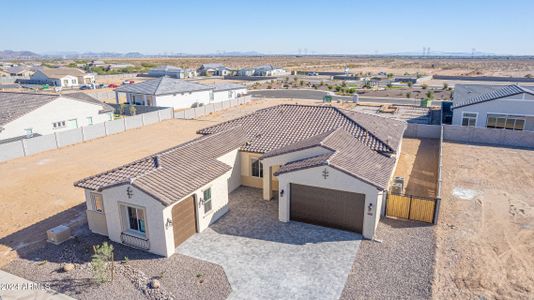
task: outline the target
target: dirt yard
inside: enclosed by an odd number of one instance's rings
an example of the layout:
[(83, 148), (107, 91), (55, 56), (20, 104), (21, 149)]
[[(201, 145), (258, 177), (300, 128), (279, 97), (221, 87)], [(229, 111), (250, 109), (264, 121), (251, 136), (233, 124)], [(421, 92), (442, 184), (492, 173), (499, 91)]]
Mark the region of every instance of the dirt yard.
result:
[(492, 147), (445, 143), (444, 150), (443, 197), (439, 224), (437, 230), (437, 247), (434, 289), (434, 299), (534, 299), (534, 196), (534, 151)]
[[(273, 100), (261, 100), (222, 111), (198, 120), (170, 120), (96, 140), (5, 162), (0, 164), (0, 172), (2, 179), (0, 183), (0, 260), (0, 266), (17, 256), (18, 252), (29, 251), (43, 243), (46, 230), (60, 224), (81, 222), (85, 220), (83, 191), (73, 186), (74, 181), (96, 174), (165, 149), (194, 138), (197, 130), (225, 120), (229, 120), (262, 108), (282, 103), (294, 103), (299, 101)], [(310, 104), (310, 100), (304, 100), (305, 103)]]
[(436, 197), (436, 189), (438, 166), (437, 162), (439, 153), (439, 140), (429, 139), (418, 139), (404, 138), (401, 147), (401, 155), (395, 172), (395, 176), (400, 176), (404, 177), (405, 187), (405, 194), (427, 197)]

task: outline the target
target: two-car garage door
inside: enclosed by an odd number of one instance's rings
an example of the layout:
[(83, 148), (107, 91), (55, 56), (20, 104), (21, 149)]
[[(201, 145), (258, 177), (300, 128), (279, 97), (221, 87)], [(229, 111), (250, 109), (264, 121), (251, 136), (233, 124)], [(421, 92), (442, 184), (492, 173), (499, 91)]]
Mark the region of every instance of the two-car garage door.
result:
[(341, 229), (355, 232), (362, 233), (365, 204), (365, 194), (355, 193), (296, 184), (291, 184), (290, 189), (290, 219), (296, 221)]

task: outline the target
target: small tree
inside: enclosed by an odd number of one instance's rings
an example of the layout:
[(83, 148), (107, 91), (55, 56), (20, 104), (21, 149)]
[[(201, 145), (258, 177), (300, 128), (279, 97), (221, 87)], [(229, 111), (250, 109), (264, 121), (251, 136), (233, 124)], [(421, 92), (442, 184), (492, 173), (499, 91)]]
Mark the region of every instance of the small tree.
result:
[(339, 92), (343, 89), (339, 86), (335, 86), (336, 93), (337, 92)]
[(434, 93), (431, 91), (429, 91), (425, 94), (426, 98), (426, 99), (431, 100), (435, 99), (434, 98)]
[(320, 81), (319, 86), (321, 86), (321, 88), (324, 84), (324, 82), (322, 81)]
[(302, 80), (301, 79), (299, 83), (301, 87), (302, 86), (304, 85), (304, 81)]
[(347, 86), (346, 81), (342, 81), (341, 85), (342, 87), (346, 87)]
[(392, 88), (393, 87), (392, 83), (387, 83), (386, 87), (388, 88)]
[(129, 108), (129, 112), (131, 116), (137, 115), (136, 114), (137, 110), (135, 106), (136, 105), (130, 105)]
[(119, 107), (119, 111), (120, 115), (124, 115), (126, 107), (126, 104), (125, 103), (121, 103)]
[(443, 90), (447, 90), (448, 88), (448, 83), (444, 82), (443, 85)]
[(412, 88), (413, 84), (410, 80), (407, 84), (409, 88)]
[(108, 242), (103, 242), (103, 244), (94, 246), (93, 247), (94, 254), (92, 255), (91, 266), (93, 273), (93, 279), (99, 284), (110, 281), (113, 281), (113, 261), (114, 257), (113, 250), (113, 246), (107, 243)]
[(394, 77), (394, 74), (392, 73), (388, 73), (387, 75), (387, 79), (388, 78), (390, 79)]
[(421, 87), (423, 89), (427, 89), (428, 87), (428, 85), (426, 84), (422, 84)]
[(409, 92), (406, 93), (406, 98), (411, 98), (411, 93)]

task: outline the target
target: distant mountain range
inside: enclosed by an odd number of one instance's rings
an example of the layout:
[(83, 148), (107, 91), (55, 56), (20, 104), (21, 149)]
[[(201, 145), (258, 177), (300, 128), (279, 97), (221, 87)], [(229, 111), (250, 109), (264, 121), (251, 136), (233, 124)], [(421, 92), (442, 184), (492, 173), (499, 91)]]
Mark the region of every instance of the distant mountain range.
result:
[[(122, 53), (112, 52), (87, 52), (81, 53), (73, 51), (66, 51), (44, 52), (39, 54), (31, 51), (26, 51), (0, 50), (0, 59), (6, 60), (25, 59), (52, 59), (56, 58), (67, 59), (91, 59), (114, 58), (135, 58), (158, 57), (199, 57), (244, 56), (265, 56), (265, 54), (255, 51), (217, 51), (216, 53), (206, 54), (171, 53), (149, 54), (145, 54), (137, 52)], [(340, 56), (360, 56), (364, 57), (371, 56), (392, 56), (421, 57), (509, 57), (514, 55), (506, 55), (483, 52), (448, 52), (432, 51), (423, 55), (423, 52), (401, 52), (387, 53), (371, 55), (352, 55), (348, 54)], [(320, 54), (318, 53), (313, 56), (327, 56), (330, 54)], [(295, 54), (278, 54), (281, 55), (293, 55), (298, 56)], [(272, 56), (277, 54), (268, 54)]]

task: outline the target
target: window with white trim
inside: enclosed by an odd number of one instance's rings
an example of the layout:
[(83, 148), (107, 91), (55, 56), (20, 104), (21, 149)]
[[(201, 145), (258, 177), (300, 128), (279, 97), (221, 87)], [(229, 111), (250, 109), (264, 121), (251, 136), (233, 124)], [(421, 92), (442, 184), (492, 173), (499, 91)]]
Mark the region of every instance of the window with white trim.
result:
[(92, 117), (88, 117), (86, 118), (87, 122), (87, 125), (93, 125), (93, 118)]
[(212, 209), (212, 203), (211, 188), (209, 188), (203, 191), (204, 213), (207, 213), (211, 211)]
[(103, 198), (102, 194), (94, 192), (90, 192), (90, 197), (92, 205), (93, 210), (99, 212), (103, 213), (104, 211)]
[(462, 122), (462, 126), (473, 127), (477, 126), (476, 125), (477, 117), (477, 113), (473, 113), (463, 112)]
[(65, 128), (66, 126), (66, 122), (64, 121), (57, 121), (59, 122), (54, 122), (53, 125), (53, 129), (58, 129)]
[(489, 128), (505, 129), (512, 130), (516, 130), (520, 131), (524, 130), (526, 120), (524, 116), (520, 116), (500, 114), (487, 114), (487, 122), (486, 127)]
[(144, 235), (146, 234), (146, 223), (145, 210), (141, 208), (132, 207), (130, 206), (126, 206), (128, 221), (128, 230), (137, 234)]
[(251, 173), (253, 177), (263, 178), (263, 166), (259, 159), (253, 159), (252, 161), (251, 170), (252, 168)]

